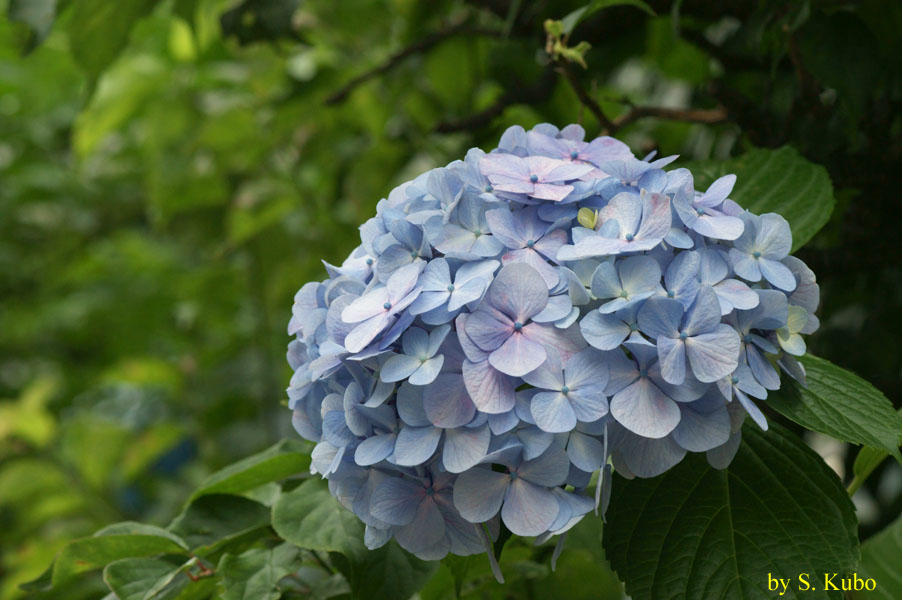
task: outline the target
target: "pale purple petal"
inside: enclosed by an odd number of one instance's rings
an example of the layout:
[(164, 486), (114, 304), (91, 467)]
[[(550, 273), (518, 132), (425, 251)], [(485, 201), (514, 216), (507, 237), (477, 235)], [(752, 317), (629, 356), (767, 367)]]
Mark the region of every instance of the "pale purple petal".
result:
[(523, 376), (523, 381), (533, 387), (548, 390), (560, 390), (564, 383), (563, 372), (563, 368), (558, 352), (548, 352), (545, 362), (538, 368)]
[(463, 376), (465, 385), (473, 403), (480, 411), (490, 414), (504, 413), (511, 410), (515, 404), (514, 386), (511, 378), (493, 368), (487, 360), (474, 363), (468, 360), (463, 363)]
[[(542, 345), (531, 340), (521, 332), (515, 332), (496, 350), (489, 355), (489, 363), (496, 369), (508, 375), (515, 377), (520, 377), (539, 367), (546, 360), (546, 351)], [(472, 323), (472, 317), (467, 323)]]
[(738, 359), (741, 341), (738, 333), (728, 325), (723, 324), (716, 327), (712, 333), (708, 333), (689, 338), (685, 342), (686, 350), (693, 373), (702, 382), (713, 382), (733, 372), (738, 365)]
[(611, 401), (610, 406), (611, 413), (617, 421), (629, 430), (641, 436), (648, 438), (662, 438), (672, 431), (677, 425), (681, 416), (679, 407), (674, 401), (665, 395), (651, 382), (646, 378), (640, 378), (633, 383), (615, 394)]
[(657, 345), (661, 375), (666, 382), (675, 385), (679, 385), (684, 382), (686, 374), (686, 344), (683, 340), (663, 336), (657, 338)]
[(612, 350), (618, 347), (630, 334), (630, 326), (612, 314), (603, 314), (594, 309), (580, 321), (580, 329), (585, 340), (592, 346), (600, 350)]
[(534, 395), (530, 406), (532, 415), (538, 427), (550, 433), (559, 433), (571, 431), (576, 425), (577, 419), (567, 396), (560, 392), (541, 392)]
[[(534, 315), (544, 309), (548, 298), (548, 288), (542, 276), (532, 267), (522, 264), (510, 264), (503, 267), (489, 288), (485, 300), (495, 308), (503, 312), (515, 321), (524, 323)], [(468, 327), (468, 333), (473, 336)]]
[(437, 427), (448, 428), (460, 427), (470, 422), (475, 413), (476, 409), (468, 393), (462, 376), (457, 374), (442, 374), (431, 384), (424, 389), (423, 399), (425, 412), (432, 423)]
[[(491, 352), (501, 346), (514, 332), (513, 322), (506, 316), (497, 311), (480, 307), (480, 309), (467, 316), (464, 327), (467, 338), (480, 349), (486, 352)], [(462, 346), (467, 350), (467, 345), (462, 342)]]
[(684, 317), (682, 331), (689, 336), (693, 336), (711, 331), (721, 322), (721, 310), (720, 303), (714, 290), (709, 286), (701, 286), (693, 303)]

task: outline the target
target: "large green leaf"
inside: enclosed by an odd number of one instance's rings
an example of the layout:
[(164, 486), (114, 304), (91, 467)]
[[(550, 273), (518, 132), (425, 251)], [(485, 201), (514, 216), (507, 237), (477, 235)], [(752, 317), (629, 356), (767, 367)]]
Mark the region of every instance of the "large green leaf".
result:
[(104, 567), (108, 563), (122, 558), (148, 556), (165, 553), (179, 554), (186, 553), (186, 546), (177, 536), (155, 527), (133, 523), (124, 523), (111, 526), (93, 536), (72, 541), (60, 551), (53, 566), (52, 581), (54, 586), (60, 585), (77, 574)]
[(226, 600), (277, 600), (282, 594), (276, 587), (279, 580), (300, 568), (299, 549), (289, 544), (282, 544), (274, 548), (265, 549), (257, 548), (249, 550), (239, 555), (224, 554), (217, 569), (221, 583), (221, 599)]
[(119, 600), (161, 600), (174, 597), (169, 593), (163, 592), (165, 588), (177, 577), (184, 567), (185, 559), (180, 560), (167, 557), (163, 558), (143, 557), (145, 558), (129, 558), (116, 561), (107, 565), (103, 572), (104, 581)]
[(117, 57), (127, 44), (134, 24), (150, 12), (157, 4), (159, 0), (124, 0), (117, 2), (110, 2), (106, 0), (79, 0), (73, 5), (68, 24), (68, 30), (71, 52), (77, 63), (94, 82), (100, 75)]
[(807, 373), (807, 389), (789, 378), (784, 378), (785, 383), (782, 389), (769, 395), (767, 404), (788, 418), (806, 428), (826, 434), (841, 440), (873, 447), (890, 453), (900, 460), (899, 447), (902, 442), (902, 417), (895, 411), (891, 402), (878, 390), (862, 378), (823, 359), (808, 355), (801, 358)]
[(332, 553), (334, 563), (346, 578), (354, 598), (360, 600), (406, 600), (426, 583), (440, 563), (423, 561), (406, 552), (396, 542), (392, 541), (377, 550), (368, 551), (356, 558)]
[(259, 503), (244, 497), (221, 494), (211, 494), (199, 498), (190, 504), (170, 525), (170, 531), (184, 538), (195, 554), (208, 555), (219, 551), (231, 544), (258, 537), (263, 533), (270, 520), (270, 512), (268, 508)]
[(593, 0), (587, 4), (573, 11), (564, 17), (561, 21), (563, 29), (563, 33), (569, 35), (578, 24), (596, 12), (605, 8), (616, 6), (631, 6), (639, 9), (651, 16), (655, 16), (654, 10), (647, 4), (641, 0)]
[(799, 574), (808, 572), (813, 582), (824, 573), (852, 572), (858, 561), (857, 523), (853, 505), (838, 479), (820, 457), (789, 431), (774, 423), (767, 434), (750, 425), (743, 430), (743, 442), (732, 464), (725, 471), (711, 468), (702, 454), (693, 454), (665, 474), (655, 478), (627, 480), (616, 476), (603, 537), (606, 554), (634, 600), (677, 600), (703, 598), (729, 598), (733, 600), (770, 599), (776, 594), (768, 589), (768, 576), (792, 580), (783, 598), (813, 599), (838, 597), (822, 590), (799, 592)]
[(337, 552), (352, 557), (360, 557), (368, 552), (363, 543), (364, 526), (354, 514), (342, 507), (329, 492), (325, 483), (319, 479), (309, 479), (292, 491), (282, 495), (273, 507), (271, 524), (280, 537), (302, 548), (321, 551)]
[(861, 558), (857, 571), (859, 578), (863, 579), (872, 578), (876, 584), (876, 590), (859, 590), (851, 597), (872, 600), (897, 600), (902, 597), (902, 569), (898, 568), (902, 555), (902, 515), (882, 531), (866, 541), (861, 548)]
[(270, 482), (279, 480), (295, 474), (306, 472), (309, 467), (310, 459), (306, 446), (301, 442), (293, 440), (282, 440), (268, 449), (228, 466), (209, 476), (191, 496), (191, 500), (210, 494), (238, 494)]
[(793, 237), (793, 251), (807, 243), (828, 221), (835, 203), (832, 184), (826, 169), (805, 159), (793, 147), (785, 146), (778, 149), (754, 149), (728, 161), (698, 161), (681, 164), (693, 172), (696, 189), (703, 190), (718, 177), (731, 173), (737, 175), (737, 181), (731, 197), (744, 208), (758, 214), (770, 212), (780, 213), (789, 222)]

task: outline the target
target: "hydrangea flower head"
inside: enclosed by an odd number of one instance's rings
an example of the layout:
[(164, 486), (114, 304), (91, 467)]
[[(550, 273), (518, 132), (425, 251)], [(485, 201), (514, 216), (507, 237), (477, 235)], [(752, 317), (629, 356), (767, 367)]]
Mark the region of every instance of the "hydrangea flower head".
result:
[(294, 371), (287, 394), (297, 433), (315, 443), (311, 470), (328, 479), (331, 492), (366, 524), (365, 544), (374, 549), (392, 539), (423, 560), (488, 551), (500, 528), (541, 541), (564, 533), (609, 497), (612, 469), (627, 477), (655, 477), (680, 462), (687, 452), (704, 453), (715, 468), (726, 468), (738, 448), (741, 424), (747, 414), (763, 429), (768, 425), (759, 405), (780, 385), (780, 370), (804, 380), (804, 370), (796, 358), (806, 351), (804, 336), (817, 330), (818, 287), (813, 271), (789, 253), (792, 243), (789, 224), (777, 214), (750, 214), (729, 198), (737, 179), (729, 174), (699, 192), (688, 169), (664, 170), (676, 157), (639, 161), (622, 142), (606, 137), (585, 141), (582, 127), (541, 124), (529, 131), (512, 126), (491, 153), (472, 148), (464, 158), (400, 186), (378, 203), (376, 216), (360, 226), (361, 243), (339, 267), (327, 263), (328, 279), (304, 285), (296, 295), (289, 328), (288, 361)]

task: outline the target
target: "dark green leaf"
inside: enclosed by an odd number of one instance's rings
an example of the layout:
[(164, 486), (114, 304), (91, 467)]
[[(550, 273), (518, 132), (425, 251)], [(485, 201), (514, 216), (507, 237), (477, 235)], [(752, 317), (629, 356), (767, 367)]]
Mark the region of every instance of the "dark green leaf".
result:
[(604, 547), (612, 565), (626, 584), (627, 593), (635, 600), (726, 598), (733, 600), (768, 599), (776, 596), (768, 590), (768, 576), (793, 580), (784, 598), (812, 599), (836, 596), (821, 591), (798, 592), (798, 574), (809, 573), (814, 581), (824, 573), (850, 573), (858, 561), (857, 523), (854, 508), (839, 480), (822, 459), (790, 432), (774, 423), (766, 434), (752, 426), (745, 426), (743, 442), (730, 468), (720, 471), (709, 466), (703, 454), (690, 454), (679, 465), (657, 478), (628, 480), (616, 476), (604, 534)]
[(851, 596), (856, 599), (879, 600), (896, 600), (902, 597), (902, 571), (899, 567), (899, 559), (902, 555), (902, 515), (882, 531), (866, 541), (861, 548), (861, 558), (857, 571), (859, 578), (863, 579), (872, 578), (877, 587), (871, 591), (861, 590)]
[(654, 10), (647, 4), (641, 0), (594, 0), (582, 7), (573, 11), (561, 19), (564, 34), (569, 35), (578, 24), (596, 12), (605, 8), (616, 6), (632, 6), (641, 10), (651, 16), (656, 16)]
[(229, 544), (254, 537), (263, 532), (270, 520), (270, 512), (268, 508), (259, 503), (243, 497), (223, 494), (212, 494), (200, 497), (189, 505), (184, 512), (177, 517), (170, 526), (170, 531), (184, 538), (195, 554), (207, 555), (220, 550)]
[(68, 25), (71, 52), (77, 63), (94, 82), (100, 75), (118, 56), (128, 43), (132, 29), (136, 22), (149, 13), (156, 5), (159, 0), (130, 0), (122, 2), (110, 2), (106, 0), (78, 0), (74, 4)]
[(283, 440), (273, 446), (263, 451), (224, 468), (208, 477), (192, 495), (191, 500), (210, 494), (238, 494), (270, 482), (279, 480), (295, 474), (307, 472), (311, 460), (304, 444), (294, 440)]
[(682, 164), (693, 172), (697, 189), (703, 190), (718, 177), (730, 173), (736, 174), (737, 182), (731, 197), (744, 208), (758, 214), (773, 212), (779, 213), (789, 222), (793, 237), (793, 251), (807, 243), (828, 221), (835, 203), (831, 181), (826, 169), (805, 159), (792, 147), (785, 146), (775, 150), (765, 149), (754, 149), (742, 155), (727, 161), (701, 161)]
[(230, 554), (223, 555), (217, 569), (221, 583), (221, 599), (226, 600), (277, 600), (281, 595), (276, 586), (280, 579), (300, 568), (299, 549), (289, 544), (283, 544), (274, 548), (266, 549), (251, 549), (237, 556)]
[(396, 542), (392, 541), (379, 549), (365, 552), (357, 558), (338, 554), (332, 554), (333, 562), (346, 578), (350, 586), (353, 598), (361, 600), (406, 600), (426, 583), (438, 566), (437, 562), (422, 561), (400, 548)]
[(369, 552), (363, 544), (364, 526), (354, 514), (342, 507), (329, 492), (325, 483), (319, 479), (309, 479), (292, 491), (282, 495), (273, 507), (271, 524), (280, 537), (302, 548), (340, 553), (350, 557), (361, 557)]
[(874, 447), (892, 454), (901, 460), (898, 447), (902, 441), (902, 418), (893, 408), (892, 404), (882, 393), (860, 377), (827, 361), (807, 354), (801, 360), (807, 371), (807, 389), (787, 377), (784, 387), (768, 397), (767, 404), (791, 420), (809, 429), (823, 433), (844, 441)]
[[(80, 573), (100, 568), (111, 562), (122, 558), (148, 556), (165, 553), (179, 554), (185, 550), (171, 534), (133, 533), (109, 533), (110, 527), (106, 533), (76, 540), (66, 545), (57, 556), (53, 569), (52, 582), (55, 587)], [(143, 531), (157, 530), (148, 526), (142, 526), (149, 528)]]
[(294, 33), (292, 19), (294, 13), (300, 4), (300, 0), (245, 0), (234, 8), (224, 13), (220, 19), (224, 36), (235, 36), (242, 45), (260, 41), (274, 41), (282, 37), (290, 36)]

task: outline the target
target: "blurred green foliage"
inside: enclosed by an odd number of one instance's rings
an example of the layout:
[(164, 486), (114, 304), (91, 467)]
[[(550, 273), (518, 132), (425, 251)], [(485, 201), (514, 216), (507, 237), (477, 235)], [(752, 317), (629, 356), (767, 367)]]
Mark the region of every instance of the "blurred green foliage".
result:
[[(336, 263), (357, 243), (357, 228), (394, 185), (463, 155), (471, 145), (491, 146), (510, 124), (582, 122), (593, 136), (600, 124), (545, 62), (543, 23), (581, 7), (585, 1), (247, 0), (0, 0), (0, 123), (0, 598), (50, 597), (18, 590), (18, 584), (40, 575), (64, 543), (113, 522), (131, 519), (164, 524), (179, 513), (186, 497), (209, 472), (293, 434), (282, 399), (289, 372), (283, 356), (292, 295), (302, 283), (323, 277), (321, 258)], [(902, 389), (902, 271), (897, 209), (902, 147), (902, 4), (875, 0), (845, 3), (760, 0), (725, 2), (648, 2), (658, 17), (629, 6), (606, 7), (573, 27), (570, 44), (591, 43), (578, 79), (612, 119), (627, 113), (632, 105), (726, 109), (727, 121), (714, 125), (653, 118), (637, 120), (617, 133), (639, 154), (654, 149), (692, 159), (726, 159), (752, 147), (791, 146), (827, 169), (838, 201), (830, 222), (801, 254), (822, 281), (822, 330), (809, 341), (812, 351), (869, 379), (899, 406)], [(458, 569), (478, 574), (461, 590), (476, 597), (620, 597), (619, 584), (603, 567), (598, 519), (574, 530), (554, 575), (546, 567), (552, 548), (508, 545), (501, 562), (512, 581), (506, 589), (492, 583), (484, 560), (441, 566), (420, 596), (446, 598)], [(97, 574), (75, 579), (65, 593), (67, 599), (104, 597), (108, 590)], [(873, 522), (876, 528), (902, 509), (900, 498), (883, 498)], [(347, 591), (328, 577), (320, 581), (323, 597)], [(272, 559), (254, 553), (235, 560), (238, 566)]]

